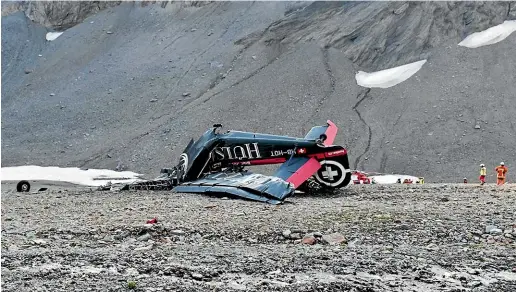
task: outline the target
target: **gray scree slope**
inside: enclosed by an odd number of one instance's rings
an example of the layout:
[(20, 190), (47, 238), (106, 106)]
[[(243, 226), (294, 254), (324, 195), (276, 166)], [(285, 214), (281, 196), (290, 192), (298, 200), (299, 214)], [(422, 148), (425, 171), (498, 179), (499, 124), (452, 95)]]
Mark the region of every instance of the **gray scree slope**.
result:
[[(492, 178), (494, 165), (504, 159), (509, 166), (516, 158), (515, 106), (516, 34), (499, 43), (474, 50), (456, 46), (467, 35), (516, 18), (515, 2), (482, 3), (478, 2), (337, 2), (238, 2), (141, 4), (125, 3), (96, 12), (93, 6), (81, 11), (83, 16), (70, 18), (74, 21), (85, 20), (69, 29), (55, 41), (45, 42), (45, 32), (61, 25), (44, 18), (31, 22), (23, 11), (2, 15), (2, 166), (27, 164), (113, 168), (121, 162), (127, 169), (153, 176), (163, 167), (172, 166), (190, 137), (196, 137), (217, 121), (227, 128), (302, 136), (313, 126), (331, 119), (341, 128), (336, 142), (349, 148), (351, 167), (368, 171), (422, 175), (428, 181), (458, 181), (464, 176), (476, 177), (479, 162), (486, 162)], [(356, 85), (354, 74), (359, 70), (371, 72), (427, 58), (428, 62), (410, 79), (390, 89), (366, 89)], [(60, 7), (50, 5), (49, 15), (60, 15), (51, 11)]]

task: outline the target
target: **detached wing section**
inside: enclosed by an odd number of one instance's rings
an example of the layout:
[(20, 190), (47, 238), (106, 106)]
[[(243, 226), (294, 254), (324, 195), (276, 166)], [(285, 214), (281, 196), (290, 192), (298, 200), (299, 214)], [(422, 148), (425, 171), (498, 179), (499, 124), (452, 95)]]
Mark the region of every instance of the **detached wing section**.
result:
[(282, 164), (274, 175), (275, 176), (293, 184), (296, 188), (298, 187), (315, 173), (320, 167), (321, 169), (321, 165), (315, 158), (301, 157), (295, 157), (288, 160)]
[(174, 188), (175, 192), (193, 193), (222, 194), (231, 195), (253, 200), (274, 204), (278, 204), (289, 196), (294, 194), (295, 188), (287, 182), (279, 178), (247, 172), (233, 173), (224, 173), (223, 172), (208, 175), (201, 179), (194, 181), (184, 183)]
[(323, 145), (328, 146), (332, 145), (335, 139), (338, 129), (338, 128), (332, 121), (328, 120), (327, 120), (327, 125), (325, 126), (318, 126), (314, 127), (309, 131), (305, 137), (306, 140), (315, 140), (320, 138), (322, 134), (326, 134), (326, 140), (325, 140)]

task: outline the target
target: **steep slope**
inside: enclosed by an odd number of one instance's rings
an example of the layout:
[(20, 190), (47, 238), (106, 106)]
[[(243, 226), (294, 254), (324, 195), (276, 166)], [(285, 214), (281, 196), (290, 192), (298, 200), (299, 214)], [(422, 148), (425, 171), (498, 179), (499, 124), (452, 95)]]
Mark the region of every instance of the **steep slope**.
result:
[[(101, 164), (116, 165), (119, 157), (133, 169), (141, 156), (149, 156), (159, 161), (163, 148), (148, 154), (135, 149), (131, 145), (142, 140), (154, 145), (145, 135), (204, 91), (215, 85), (237, 60), (240, 49), (232, 43), (282, 17), (288, 3), (239, 3), (219, 2), (201, 7), (185, 7), (179, 3), (168, 4), (164, 9), (157, 5), (142, 7), (135, 3), (125, 3), (112, 9), (105, 10), (68, 30), (56, 40), (48, 43), (31, 62), (14, 64), (13, 67), (23, 68), (30, 65), (33, 73), (17, 75), (15, 79), (19, 84), (4, 82), (2, 88), (3, 164), (21, 164), (30, 163), (41, 164), (78, 165), (97, 156), (102, 158)], [(19, 40), (20, 48), (29, 47), (45, 38), (43, 34), (31, 38), (29, 44), (24, 43), (28, 35), (12, 34), (11, 38)], [(3, 51), (6, 60), (14, 55)], [(133, 159), (127, 151), (139, 153)], [(14, 14), (3, 18), (20, 17)], [(4, 32), (10, 27), (2, 25)], [(30, 22), (29, 27), (39, 27)], [(5, 37), (4, 42), (13, 42)]]
[(376, 70), (405, 64), (429, 57), (432, 48), (441, 46), (449, 40), (453, 42), (464, 38), (469, 34), (501, 23), (507, 19), (516, 19), (516, 4), (509, 2), (486, 3), (480, 2), (450, 2), (429, 1), (425, 2), (377, 2), (373, 4), (366, 2), (317, 2), (289, 18), (282, 20), (268, 30), (264, 37), (269, 42), (280, 42), (284, 44), (315, 42), (341, 50), (344, 54), (356, 64), (367, 70)]
[[(500, 161), (516, 161), (512, 147), (516, 142), (512, 116), (516, 113), (516, 106), (510, 102), (515, 92), (515, 34), (498, 44), (476, 49), (457, 47), (458, 43), (469, 34), (514, 18), (514, 3), (370, 2), (293, 3), (289, 2), (216, 2), (200, 6), (185, 6), (178, 3), (144, 6), (129, 2), (104, 10), (67, 30), (55, 41), (44, 43), (44, 35), (17, 35), (9, 33), (22, 19), (20, 15), (2, 16), (2, 45), (6, 34), (12, 47), (26, 48), (23, 57), (13, 57), (16, 50), (2, 51), (2, 63), (13, 61), (19, 71), (30, 65), (32, 74), (19, 73), (2, 85), (2, 165), (31, 164), (114, 168), (121, 161), (128, 169), (153, 175), (161, 167), (173, 164), (189, 139), (200, 134), (213, 123), (220, 122), (228, 128), (302, 136), (314, 125), (331, 119), (341, 127), (337, 142), (349, 148), (352, 166), (363, 170), (423, 175), (428, 180), (456, 181), (464, 176), (475, 176), (479, 160), (491, 166)], [(359, 70), (374, 71), (427, 58), (428, 62), (414, 77), (389, 89), (367, 89), (356, 85), (354, 74)], [(28, 23), (29, 31), (45, 30), (32, 23)]]

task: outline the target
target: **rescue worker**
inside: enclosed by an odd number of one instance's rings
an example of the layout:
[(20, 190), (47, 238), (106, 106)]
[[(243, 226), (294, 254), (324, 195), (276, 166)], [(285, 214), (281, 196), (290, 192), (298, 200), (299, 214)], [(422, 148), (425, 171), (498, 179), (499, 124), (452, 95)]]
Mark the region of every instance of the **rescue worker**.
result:
[(502, 185), (505, 183), (506, 173), (508, 172), (508, 168), (504, 165), (504, 162), (501, 162), (500, 165), (495, 168), (495, 170), (497, 174), (497, 185)]
[(480, 178), (481, 185), (485, 184), (485, 179), (487, 171), (487, 170), (484, 164), (481, 164), (480, 167), (480, 175), (479, 180)]

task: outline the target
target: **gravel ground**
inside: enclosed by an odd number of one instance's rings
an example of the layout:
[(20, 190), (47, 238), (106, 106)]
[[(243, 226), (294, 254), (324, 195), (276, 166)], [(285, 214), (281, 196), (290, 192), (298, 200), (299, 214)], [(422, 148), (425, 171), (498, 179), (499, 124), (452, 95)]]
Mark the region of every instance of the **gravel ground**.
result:
[[(135, 291), (331, 291), (516, 291), (516, 186), (438, 185), (428, 184), (423, 186), (352, 186), (335, 194), (297, 195), (282, 205), (276, 206), (241, 200), (164, 192), (100, 192), (64, 187), (41, 193), (18, 194), (3, 186), (2, 197), (2, 290), (7, 291), (129, 291), (129, 283), (135, 284)], [(144, 224), (156, 216), (158, 224)]]

